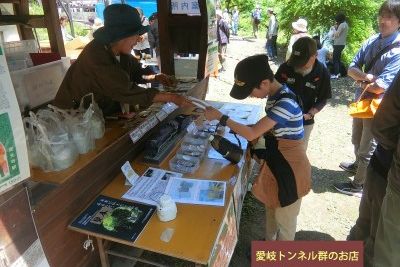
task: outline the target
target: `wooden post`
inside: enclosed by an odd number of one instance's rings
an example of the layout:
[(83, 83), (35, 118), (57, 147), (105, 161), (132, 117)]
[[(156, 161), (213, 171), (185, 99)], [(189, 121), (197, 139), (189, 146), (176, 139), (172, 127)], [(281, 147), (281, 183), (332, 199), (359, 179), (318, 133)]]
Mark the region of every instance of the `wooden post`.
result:
[(59, 21), (59, 17), (57, 8), (56, 1), (52, 0), (42, 0), (42, 3), (47, 27), (49, 39), (52, 52), (59, 53), (63, 58), (66, 54), (62, 36), (61, 29)]
[[(14, 8), (14, 14), (21, 15), (29, 15), (29, 4), (28, 0), (21, 0), (20, 3), (17, 4), (13, 4)], [(34, 34), (33, 36), (32, 28), (27, 27), (23, 25), (17, 25), (17, 27), (21, 37), (21, 39), (25, 40), (34, 39)]]
[(160, 47), (161, 69), (163, 73), (171, 75), (175, 75), (174, 64), (174, 54), (171, 36), (170, 29), (169, 21), (170, 15), (170, 6), (171, 0), (158, 0), (157, 3), (158, 14), (157, 12), (158, 20), (158, 26)]

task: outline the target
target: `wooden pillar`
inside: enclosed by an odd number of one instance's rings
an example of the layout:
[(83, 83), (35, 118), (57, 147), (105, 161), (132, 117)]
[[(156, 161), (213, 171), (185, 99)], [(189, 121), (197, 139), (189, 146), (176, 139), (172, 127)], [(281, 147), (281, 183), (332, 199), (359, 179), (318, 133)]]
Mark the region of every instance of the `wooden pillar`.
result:
[(42, 0), (42, 3), (47, 27), (49, 39), (52, 52), (60, 53), (60, 56), (66, 56), (61, 29), (59, 21), (59, 17), (56, 2), (55, 0)]
[[(20, 3), (15, 3), (13, 4), (14, 8), (14, 14), (21, 15), (29, 15), (29, 1), (27, 0), (21, 0)], [(35, 39), (33, 33), (32, 28), (24, 26), (25, 25), (17, 25), (18, 30), (21, 38), (23, 40)]]
[(170, 30), (169, 27), (169, 23), (171, 0), (158, 0), (157, 3), (158, 11), (157, 16), (158, 14), (158, 26), (160, 46), (161, 68), (162, 72), (166, 74), (173, 75), (175, 74), (174, 65), (174, 54)]
[(198, 66), (197, 77), (200, 81), (201, 80), (205, 78), (205, 71), (207, 55), (208, 43), (208, 18), (206, 2), (205, 0), (199, 0), (199, 6), (201, 14), (202, 14), (201, 19), (200, 41)]

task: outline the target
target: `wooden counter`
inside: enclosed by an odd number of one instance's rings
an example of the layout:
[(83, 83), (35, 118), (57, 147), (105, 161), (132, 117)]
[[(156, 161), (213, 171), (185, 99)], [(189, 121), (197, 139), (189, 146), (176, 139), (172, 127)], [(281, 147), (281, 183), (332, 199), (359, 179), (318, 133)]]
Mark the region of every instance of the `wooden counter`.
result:
[[(129, 130), (116, 127), (108, 127), (104, 138), (96, 142), (96, 149), (85, 155), (81, 155), (76, 163), (66, 170), (58, 172), (51, 172), (47, 173), (33, 168), (31, 182), (35, 185), (31, 188), (30, 195), (35, 221), (41, 242), (48, 261), (52, 267), (99, 266), (99, 257), (97, 251), (93, 252), (84, 250), (82, 246), (87, 237), (67, 229), (69, 224), (77, 214), (83, 210), (115, 177), (120, 172), (120, 168), (124, 162), (131, 160), (143, 150), (144, 143), (150, 135), (158, 130), (161, 123), (150, 131), (134, 145), (129, 136)], [(208, 86), (208, 77), (198, 83), (188, 94), (204, 99)], [(171, 113), (170, 118), (176, 115)]]

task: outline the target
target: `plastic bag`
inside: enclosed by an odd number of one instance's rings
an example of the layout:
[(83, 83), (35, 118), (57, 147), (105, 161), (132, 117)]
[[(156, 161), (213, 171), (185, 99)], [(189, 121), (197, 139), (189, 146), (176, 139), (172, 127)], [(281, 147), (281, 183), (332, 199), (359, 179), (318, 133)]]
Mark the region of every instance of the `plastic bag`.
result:
[(63, 122), (67, 127), (69, 133), (77, 148), (79, 153), (83, 154), (87, 153), (95, 148), (94, 138), (91, 127), (91, 119), (93, 114), (93, 110), (89, 109), (83, 113), (78, 110), (63, 110), (51, 105), (48, 105), (49, 108), (63, 117)]
[(92, 128), (92, 133), (95, 139), (99, 139), (103, 137), (105, 132), (105, 122), (102, 111), (101, 110), (96, 102), (95, 102), (93, 92), (82, 97), (79, 108), (79, 111), (83, 113), (85, 112), (84, 104), (84, 100), (88, 97), (91, 97), (91, 103), (89, 107), (88, 106), (88, 111), (90, 108), (93, 112), (93, 114), (90, 120), (91, 130)]
[(58, 133), (49, 131), (46, 127), (50, 124), (39, 118), (31, 111), (29, 118), (24, 118), (24, 123), (27, 139), (29, 161), (34, 166), (39, 167), (46, 171), (56, 171), (65, 169), (71, 166), (76, 161), (78, 154), (76, 147), (72, 140), (68, 137), (68, 133), (64, 132), (60, 129), (57, 129)]

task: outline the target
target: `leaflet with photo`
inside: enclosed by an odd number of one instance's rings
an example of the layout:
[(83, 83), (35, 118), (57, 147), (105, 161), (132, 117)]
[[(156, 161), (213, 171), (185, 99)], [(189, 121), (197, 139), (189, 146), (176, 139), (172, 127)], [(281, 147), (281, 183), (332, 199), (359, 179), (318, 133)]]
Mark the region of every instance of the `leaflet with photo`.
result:
[(191, 179), (175, 177), (171, 177), (165, 192), (167, 194), (177, 203), (197, 204), (219, 206), (224, 206), (225, 202), (226, 182), (207, 180)]
[(179, 173), (157, 168), (149, 167), (144, 173), (143, 175), (136, 179), (134, 185), (121, 197), (128, 200), (135, 201), (152, 205), (157, 205), (160, 198), (165, 192), (166, 188), (171, 177), (180, 177), (183, 175)]

